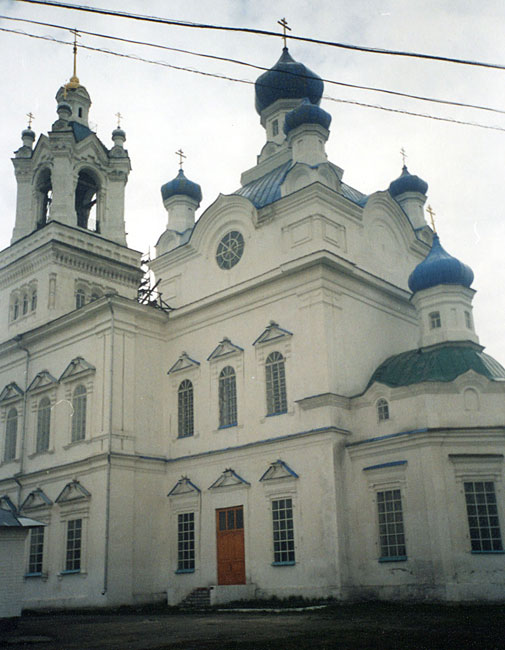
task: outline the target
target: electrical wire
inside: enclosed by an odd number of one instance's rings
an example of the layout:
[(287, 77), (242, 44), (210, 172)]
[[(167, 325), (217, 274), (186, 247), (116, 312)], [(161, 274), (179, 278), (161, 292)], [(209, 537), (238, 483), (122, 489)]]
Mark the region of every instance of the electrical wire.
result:
[[(250, 80), (242, 79), (221, 74), (208, 72), (191, 68), (170, 64), (166, 62), (151, 60), (137, 55), (121, 53), (106, 49), (80, 44), (79, 48), (145, 63), (169, 68), (180, 71), (188, 72), (208, 77), (221, 79), (237, 83), (241, 83), (249, 85), (254, 85), (259, 83)], [(501, 127), (437, 116), (405, 110), (370, 104), (353, 100), (348, 100), (333, 98), (329, 96), (323, 96), (327, 100), (346, 104), (359, 106), (407, 115), (462, 125), (505, 132), (505, 128)], [(0, 27), (0, 31), (29, 37), (66, 45), (73, 46), (73, 43), (57, 39), (53, 37), (32, 34), (19, 30), (14, 30)]]
[[(253, 28), (237, 27), (191, 22), (133, 13), (72, 4), (51, 0), (15, 0), (19, 2), (42, 5), (91, 13), (131, 19), (183, 27), (214, 30), (246, 33), (283, 38), (283, 33), (266, 30), (262, 30)], [(334, 47), (369, 53), (416, 58), (431, 60), (449, 63), (505, 70), (505, 65), (501, 64), (434, 55), (429, 54), (369, 47), (291, 35), (287, 38), (291, 41), (295, 40)]]
[[(158, 49), (182, 53), (194, 56), (216, 60), (239, 65), (262, 71), (268, 71), (268, 68), (240, 60), (167, 46), (150, 42), (141, 41), (95, 32), (88, 31), (79, 29), (77, 33), (86, 35), (131, 44), (145, 46)], [(323, 78), (324, 83), (355, 89), (381, 93), (422, 101), (473, 109), (505, 114), (505, 110), (479, 105), (410, 94), (394, 90), (354, 84)], [(63, 25), (38, 21), (30, 19), (0, 15), (0, 19), (4, 19), (18, 22), (22, 22), (47, 27), (72, 31), (70, 27)], [(297, 75), (289, 71), (282, 71), (286, 74)], [(316, 78), (309, 75), (306, 75), (307, 78)]]

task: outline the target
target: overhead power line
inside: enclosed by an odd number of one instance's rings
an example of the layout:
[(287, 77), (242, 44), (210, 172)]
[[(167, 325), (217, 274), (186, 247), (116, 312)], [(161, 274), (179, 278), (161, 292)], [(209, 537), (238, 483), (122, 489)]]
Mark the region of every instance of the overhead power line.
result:
[[(171, 64), (165, 62), (152, 60), (141, 57), (137, 55), (115, 52), (111, 50), (80, 44), (79, 48), (154, 65), (165, 67), (172, 69), (243, 84), (254, 85), (254, 81), (229, 76)], [(330, 101), (376, 109), (384, 111), (397, 113), (463, 125), (505, 132), (505, 128), (501, 127), (437, 116), (400, 109), (393, 108), (356, 101), (330, 97), (325, 95), (324, 98)], [(73, 46), (73, 42), (69, 42), (57, 39), (53, 37), (31, 34), (20, 30), (16, 30), (0, 27), (0, 31), (6, 32), (61, 44)]]
[[(137, 45), (175, 52), (239, 65), (266, 72), (269, 68), (240, 60), (168, 46), (150, 42), (141, 41), (95, 32), (78, 29), (80, 34)], [(355, 89), (392, 95), (421, 101), (474, 109), (505, 114), (505, 110), (474, 104), (410, 94), (394, 90), (354, 84), (323, 78), (324, 83)], [(71, 31), (70, 27), (63, 25), (23, 18), (0, 15), (1, 19), (32, 24)], [(284, 74), (296, 74), (285, 70)], [(311, 78), (309, 74), (306, 78)]]
[[(51, 6), (59, 8), (118, 17), (141, 21), (191, 28), (247, 33), (282, 38), (283, 34), (279, 32), (243, 27), (237, 27), (191, 22), (133, 13), (72, 4), (53, 0), (15, 0), (19, 2)], [(290, 33), (289, 39), (351, 50), (377, 54), (416, 58), (450, 63), (505, 70), (505, 64), (501, 64), (463, 59), (422, 53), (377, 48), (291, 35)]]

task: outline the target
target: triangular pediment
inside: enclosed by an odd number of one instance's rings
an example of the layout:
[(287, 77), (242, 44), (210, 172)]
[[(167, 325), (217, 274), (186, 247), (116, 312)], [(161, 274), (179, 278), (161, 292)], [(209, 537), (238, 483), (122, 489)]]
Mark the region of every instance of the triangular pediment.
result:
[(174, 486), (170, 491), (167, 496), (171, 497), (176, 496), (192, 494), (199, 494), (200, 490), (187, 476), (183, 476)]
[(231, 469), (225, 469), (221, 476), (208, 488), (210, 489), (231, 487), (241, 485), (249, 486), (251, 484), (238, 475), (234, 470), (230, 468)]
[(91, 497), (91, 493), (85, 488), (76, 480), (74, 480), (66, 485), (54, 502), (61, 504), (62, 503), (71, 502), (79, 500), (89, 499)]
[(60, 381), (69, 379), (73, 378), (78, 375), (82, 375), (86, 373), (91, 373), (95, 371), (95, 367), (91, 364), (87, 362), (84, 358), (79, 356), (73, 359), (66, 368), (63, 372), (60, 377)]
[(265, 472), (260, 479), (260, 481), (266, 481), (282, 479), (289, 479), (298, 478), (298, 474), (288, 466), (283, 460), (278, 460), (270, 464), (270, 466)]
[(186, 352), (182, 352), (181, 356), (179, 358), (172, 367), (168, 370), (167, 374), (170, 374), (184, 370), (192, 368), (196, 368), (200, 366), (200, 363), (190, 357)]
[(20, 399), (23, 395), (23, 391), (15, 382), (11, 382), (4, 387), (0, 394), (0, 403), (5, 402), (9, 400)]
[(265, 343), (283, 338), (292, 336), (292, 332), (282, 328), (276, 323), (274, 321), (270, 321), (269, 325), (266, 328), (254, 342), (253, 345)]
[(27, 392), (34, 391), (40, 389), (44, 389), (55, 385), (58, 383), (57, 379), (50, 374), (47, 370), (45, 370), (38, 373), (34, 378), (28, 387)]
[(53, 506), (53, 502), (47, 496), (41, 488), (37, 488), (28, 495), (24, 501), (21, 507), (21, 511), (26, 510), (31, 510)]
[(8, 511), (14, 514), (16, 513), (16, 508), (14, 504), (8, 495), (4, 495), (0, 496), (0, 508), (4, 510)]
[(234, 354), (241, 353), (243, 352), (243, 348), (231, 342), (230, 338), (224, 337), (222, 341), (218, 345), (209, 356), (207, 359), (209, 361), (217, 359)]

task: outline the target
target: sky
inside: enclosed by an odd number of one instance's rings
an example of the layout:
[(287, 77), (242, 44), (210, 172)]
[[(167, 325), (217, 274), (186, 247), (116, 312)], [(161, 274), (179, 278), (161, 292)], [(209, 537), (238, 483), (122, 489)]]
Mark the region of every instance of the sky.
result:
[[(254, 107), (254, 86), (194, 72), (211, 73), (253, 82), (262, 71), (221, 61), (84, 35), (79, 38), (79, 44), (165, 63), (161, 65), (79, 48), (77, 75), (92, 97), (90, 124), (107, 147), (113, 146), (110, 137), (120, 111), (132, 168), (126, 192), (126, 221), (129, 246), (154, 255), (154, 246), (168, 221), (159, 188), (178, 173), (177, 149), (185, 151), (185, 175), (202, 186), (203, 200), (197, 216), (221, 194), (228, 194), (240, 187), (240, 173), (253, 166), (266, 137)], [(408, 170), (429, 182), (428, 202), (434, 208), (438, 234), (446, 250), (471, 266), (475, 274), (474, 320), (480, 340), (487, 352), (505, 364), (505, 337), (502, 330), (505, 313), (505, 210), (501, 195), (505, 170), (505, 114), (408, 99), (326, 83), (321, 106), (332, 115), (331, 133), (326, 149), (330, 160), (344, 169), (344, 181), (366, 194), (386, 189), (402, 170), (401, 148), (406, 149)], [(84, 5), (193, 22), (280, 31), (277, 21), (285, 16), (294, 35), (321, 40), (494, 63), (505, 65), (505, 2), (501, 0), (358, 0), (276, 0), (187, 0), (183, 3), (161, 0), (81, 0)], [(0, 81), (4, 96), (0, 134), (0, 249), (9, 245), (15, 216), (16, 184), (10, 157), (21, 144), (20, 136), (30, 111), (35, 115), (32, 127), (38, 136), (48, 131), (57, 117), (54, 94), (72, 75), (72, 46), (0, 30)], [(354, 51), (294, 40), (288, 43), (292, 56), (325, 79), (505, 110), (505, 70)], [(72, 43), (71, 28), (235, 59), (270, 68), (280, 56), (283, 41), (278, 37), (162, 25), (8, 0), (0, 0), (0, 29), (15, 30)], [(346, 103), (342, 100), (499, 127), (502, 131), (462, 125)], [(3, 16), (63, 25), (66, 29), (57, 29), (9, 20)]]

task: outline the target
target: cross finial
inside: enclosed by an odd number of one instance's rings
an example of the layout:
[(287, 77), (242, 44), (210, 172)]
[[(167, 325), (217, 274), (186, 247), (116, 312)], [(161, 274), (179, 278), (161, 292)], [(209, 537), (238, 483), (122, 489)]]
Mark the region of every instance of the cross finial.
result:
[(174, 153), (179, 157), (179, 167), (180, 171), (182, 169), (183, 161), (186, 157), (183, 152), (182, 149), (180, 149)]
[(430, 204), (427, 207), (427, 212), (429, 213), (432, 227), (433, 232), (436, 233), (436, 229), (434, 219), (435, 213)]
[(74, 34), (73, 53), (73, 74), (69, 82), (64, 85), (64, 97), (66, 100), (68, 89), (74, 89), (79, 87), (80, 83), (76, 73), (77, 57), (77, 37), (81, 36), (76, 28), (68, 30)]
[(114, 115), (117, 117), (117, 127), (120, 128), (120, 121), (123, 117), (119, 111)]
[(29, 113), (25, 115), (27, 116), (29, 120), (28, 123), (28, 128), (31, 128), (33, 119), (35, 119), (35, 117), (30, 111)]
[(405, 149), (402, 147), (400, 151), (402, 158), (403, 162), (403, 166), (406, 166), (406, 161), (407, 155)]
[(284, 48), (288, 47), (287, 46), (287, 37), (286, 30), (292, 31), (290, 27), (289, 27), (287, 22), (285, 18), (283, 18), (280, 20), (276, 22), (283, 27), (283, 34)]

